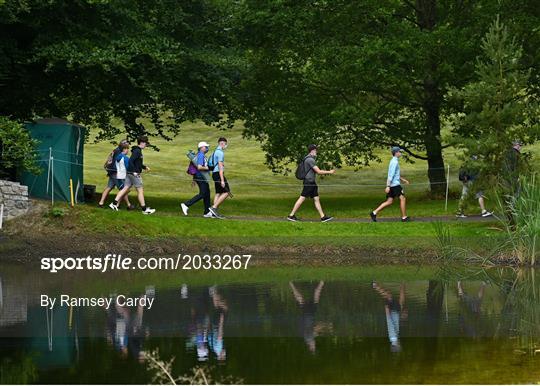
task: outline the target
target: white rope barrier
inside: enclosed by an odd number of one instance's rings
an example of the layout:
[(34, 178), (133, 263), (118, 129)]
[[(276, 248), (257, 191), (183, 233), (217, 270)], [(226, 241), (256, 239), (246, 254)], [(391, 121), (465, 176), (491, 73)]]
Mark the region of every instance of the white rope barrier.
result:
[[(292, 187), (296, 188), (301, 185), (300, 181), (297, 183), (284, 183), (262, 182), (251, 178), (247, 178), (237, 175), (241, 173), (235, 172), (232, 173), (233, 177), (228, 178), (229, 182), (237, 186), (265, 186), (288, 187)], [(54, 163), (58, 162), (66, 164), (70, 164), (80, 166), (87, 170), (97, 170), (107, 172), (104, 168), (88, 166), (80, 163), (63, 160), (50, 156), (50, 159), (40, 159), (35, 162), (48, 162), (47, 173), (47, 193), (49, 189), (50, 181), (54, 181)], [(361, 187), (372, 188), (382, 188), (386, 187), (386, 183), (356, 183), (334, 184), (321, 183), (316, 184), (320, 187), (328, 187), (351, 188)], [(418, 182), (405, 185), (410, 187), (423, 186), (446, 185), (446, 200), (445, 208), (447, 208), (447, 204), (449, 192), (449, 185), (460, 180), (450, 180), (450, 165), (446, 168), (447, 170), (447, 177), (445, 182)], [(177, 179), (188, 182), (198, 180), (192, 177), (179, 175), (166, 175), (153, 172), (143, 173), (143, 177), (162, 179)], [(358, 175), (356, 171), (341, 171), (338, 173), (342, 176), (344, 174), (353, 174)], [(366, 179), (365, 182), (385, 180), (382, 176), (380, 179)], [(52, 195), (51, 199), (54, 204), (54, 186), (52, 186)], [(439, 170), (442, 168), (429, 168), (427, 170)], [(208, 181), (204, 179), (201, 181)]]

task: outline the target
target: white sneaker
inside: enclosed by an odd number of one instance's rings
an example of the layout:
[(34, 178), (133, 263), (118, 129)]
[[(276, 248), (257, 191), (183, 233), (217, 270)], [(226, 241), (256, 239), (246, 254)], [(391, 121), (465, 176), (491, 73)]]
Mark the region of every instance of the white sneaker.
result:
[(187, 216), (188, 214), (189, 207), (183, 203), (181, 203), (181, 208), (184, 215)]
[(456, 214), (456, 217), (459, 218), (468, 218), (466, 217), (468, 216), (463, 213), (460, 213)]
[(141, 213), (146, 215), (155, 213), (156, 210), (149, 207), (147, 207), (145, 211), (141, 211), (143, 212)]
[(109, 209), (110, 208), (115, 211), (118, 211), (119, 210), (118, 206), (113, 203), (115, 202), (111, 202), (109, 205)]
[(207, 213), (203, 215), (203, 217), (208, 218), (214, 218), (213, 214), (211, 214), (213, 213), (209, 211), (208, 213), (207, 211)]
[(484, 217), (489, 217), (493, 215), (493, 213), (488, 211), (483, 211), (485, 212), (482, 212), (481, 216)]

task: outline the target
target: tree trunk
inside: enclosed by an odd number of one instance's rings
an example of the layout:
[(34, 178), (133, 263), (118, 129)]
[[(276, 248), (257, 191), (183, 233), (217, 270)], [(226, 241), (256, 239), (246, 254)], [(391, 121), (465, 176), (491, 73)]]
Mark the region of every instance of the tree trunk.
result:
[[(423, 101), (423, 109), (426, 116), (425, 134), (424, 139), (428, 163), (428, 176), (430, 184), (430, 190), (433, 195), (444, 195), (446, 188), (446, 177), (444, 161), (442, 153), (442, 145), (440, 135), (441, 128), (440, 119), (440, 106), (442, 99), (440, 88), (437, 78), (438, 63), (436, 57), (431, 57), (426, 60), (425, 73), (423, 85), (424, 96)], [(420, 29), (429, 34), (436, 26), (436, 0), (417, 0), (415, 4), (417, 21)]]
[(442, 145), (440, 137), (440, 106), (436, 95), (432, 95), (438, 93), (435, 86), (425, 86), (426, 94), (426, 100), (424, 104), (424, 109), (426, 116), (426, 129), (424, 141), (425, 142), (428, 165), (428, 174), (430, 185), (430, 190), (433, 195), (444, 195), (446, 188), (446, 179), (445, 166), (442, 153)]

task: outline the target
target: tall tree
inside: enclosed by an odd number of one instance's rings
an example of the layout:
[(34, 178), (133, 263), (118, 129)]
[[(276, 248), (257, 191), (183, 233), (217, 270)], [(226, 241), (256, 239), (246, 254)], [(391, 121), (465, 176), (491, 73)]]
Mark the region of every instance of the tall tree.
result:
[[(454, 144), (464, 150), (465, 159), (470, 162), (471, 156), (479, 159), (473, 162), (483, 175), (482, 181), (486, 187), (496, 187), (501, 181), (506, 185), (514, 179), (510, 174), (520, 172), (512, 169), (521, 165), (514, 165), (510, 171), (507, 164), (513, 141), (519, 140), (528, 145), (540, 139), (540, 107), (537, 96), (530, 84), (531, 70), (523, 67), (523, 49), (509, 33), (498, 16), (481, 42), (482, 53), (478, 57), (475, 70), (478, 79), (468, 84), (461, 89), (451, 91), (451, 97), (461, 103), (463, 112), (454, 116), (453, 123), (455, 129)], [(527, 164), (521, 163), (522, 168)]]
[(164, 0), (74, 0), (27, 1), (7, 0), (0, 4), (0, 114), (19, 120), (51, 115), (71, 118), (79, 123), (100, 128), (102, 138), (112, 137), (124, 128), (132, 139), (143, 132), (168, 138), (178, 133), (180, 124), (187, 120), (202, 119), (208, 123), (220, 122), (227, 111), (227, 96), (238, 75), (230, 60), (232, 50), (224, 19), (212, 0), (188, 0), (184, 1)]
[(442, 124), (456, 108), (444, 98), (450, 86), (461, 87), (474, 77), (474, 61), (479, 49), (479, 36), (485, 30), (497, 8), (493, 1), (399, 0), (366, 0), (359, 2), (340, 0), (262, 2), (255, 0), (244, 0), (238, 14), (250, 65), (249, 77), (243, 81), (246, 133), (263, 141), (269, 165), (276, 171), (282, 170), (287, 163), (297, 159), (306, 143), (317, 142), (323, 146), (325, 160), (338, 166), (342, 163), (361, 166), (377, 159), (375, 149), (395, 144), (401, 145), (411, 158), (427, 160), (431, 192), (441, 194), (445, 185), (443, 150), (446, 145), (441, 138)]

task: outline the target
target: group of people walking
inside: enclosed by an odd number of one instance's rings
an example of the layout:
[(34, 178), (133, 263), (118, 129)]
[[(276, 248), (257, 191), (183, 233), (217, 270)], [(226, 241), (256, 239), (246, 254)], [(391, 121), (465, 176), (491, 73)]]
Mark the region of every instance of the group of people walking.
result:
[[(180, 204), (181, 211), (186, 217), (193, 205), (202, 200), (203, 204), (203, 217), (223, 219), (218, 207), (228, 198), (232, 196), (229, 184), (225, 176), (225, 151), (228, 145), (226, 138), (220, 137), (215, 149), (209, 157), (210, 145), (204, 141), (198, 143), (197, 153), (188, 152), (189, 164), (187, 173), (193, 176), (193, 184), (198, 186), (199, 192), (190, 199)], [(141, 172), (151, 170), (143, 162), (143, 149), (150, 144), (146, 135), (137, 138), (137, 144), (131, 148), (131, 157), (127, 156), (130, 146), (127, 140), (122, 140), (110, 154), (104, 166), (108, 177), (108, 182), (99, 202), (99, 207), (104, 207), (106, 198), (115, 187), (119, 190), (114, 199), (108, 206), (118, 212), (121, 202), (125, 202), (127, 210), (134, 210), (135, 206), (131, 204), (128, 195), (133, 186), (136, 190), (138, 201), (143, 214), (153, 214), (156, 210), (146, 205)], [(294, 222), (300, 221), (296, 214), (307, 198), (312, 198), (321, 222), (330, 222), (334, 218), (326, 214), (321, 205), (316, 179), (317, 175), (335, 175), (335, 169), (323, 170), (317, 166), (317, 145), (311, 143), (307, 148), (307, 154), (299, 164), (295, 176), (303, 181), (302, 190), (286, 220)], [(393, 204), (394, 200), (399, 199), (402, 223), (412, 221), (407, 214), (407, 201), (402, 184), (408, 185), (409, 181), (402, 177), (399, 162), (404, 150), (396, 145), (391, 150), (392, 157), (389, 163), (385, 191), (387, 199), (369, 213), (371, 220), (375, 223), (380, 212)], [(457, 218), (465, 218), (465, 204), (472, 190), (480, 207), (482, 217), (492, 216), (492, 212), (486, 210), (484, 193), (477, 185), (478, 172), (470, 168), (461, 168), (458, 179), (463, 183), (461, 197), (457, 214)], [(514, 141), (510, 156), (513, 160), (520, 155), (521, 142)], [(212, 202), (210, 186), (213, 182), (215, 193), (214, 198)]]
[(128, 194), (133, 186), (137, 192), (137, 197), (143, 214), (153, 214), (156, 210), (146, 205), (144, 194), (142, 175), (143, 170), (148, 171), (151, 169), (143, 163), (143, 149), (150, 144), (147, 136), (140, 136), (137, 140), (137, 144), (131, 148), (131, 157), (126, 157), (129, 150), (129, 144), (127, 140), (123, 140), (119, 143), (118, 147), (114, 149), (108, 157), (104, 167), (107, 173), (108, 179), (108, 184), (102, 195), (98, 205), (103, 208), (108, 195), (113, 188), (117, 187), (119, 191), (109, 206), (113, 211), (118, 211), (120, 202), (125, 201), (128, 210), (133, 210), (136, 206), (132, 206), (129, 200)]
[[(134, 210), (136, 207), (130, 203), (128, 195), (133, 186), (136, 190), (139, 203), (143, 214), (153, 214), (156, 210), (146, 205), (143, 185), (142, 172), (151, 170), (143, 161), (143, 151), (149, 144), (147, 136), (140, 136), (137, 140), (137, 145), (131, 148), (131, 157), (127, 156), (130, 146), (128, 140), (122, 140), (114, 150), (108, 156), (104, 166), (109, 180), (97, 206), (104, 208), (107, 197), (115, 187), (119, 190), (112, 202), (107, 206), (117, 212), (121, 202), (125, 202), (127, 210)], [(198, 143), (198, 152), (191, 157), (187, 172), (193, 176), (193, 183), (199, 187), (199, 193), (187, 201), (181, 203), (181, 211), (187, 216), (190, 207), (202, 199), (204, 206), (203, 217), (214, 218), (225, 218), (217, 211), (220, 206), (231, 194), (229, 184), (224, 174), (225, 166), (225, 150), (227, 146), (227, 138), (221, 137), (215, 150), (209, 159), (207, 156), (210, 146), (207, 142)], [(210, 197), (210, 184), (212, 180), (215, 188), (215, 195), (212, 205)]]

